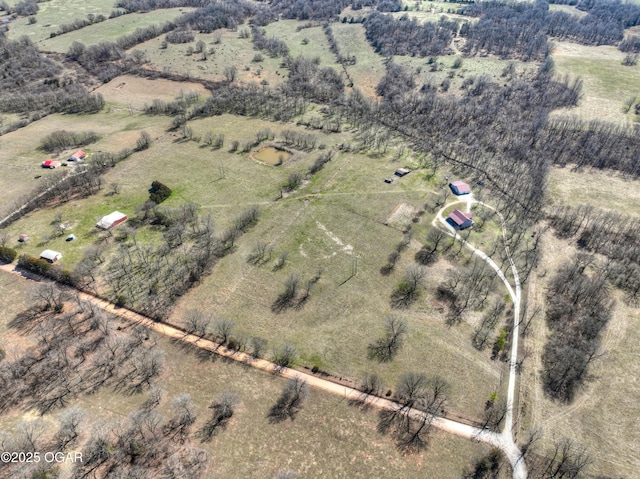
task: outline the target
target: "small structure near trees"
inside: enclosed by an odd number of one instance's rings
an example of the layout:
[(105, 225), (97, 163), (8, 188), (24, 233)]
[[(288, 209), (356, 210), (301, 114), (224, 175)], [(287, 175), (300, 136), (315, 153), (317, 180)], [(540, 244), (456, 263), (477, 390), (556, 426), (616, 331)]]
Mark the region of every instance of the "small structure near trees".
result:
[(402, 177), (406, 175), (411, 171), (406, 168), (399, 168), (395, 170), (395, 175), (399, 177)]
[(454, 181), (448, 184), (453, 193), (458, 196), (468, 194), (472, 193), (471, 192), (469, 185), (461, 181)]
[(96, 222), (96, 227), (102, 229), (107, 230), (116, 226), (122, 223), (128, 219), (126, 214), (116, 211), (104, 216), (97, 224)]
[(447, 222), (457, 229), (462, 230), (470, 227), (474, 224), (472, 218), (471, 214), (467, 214), (457, 209), (448, 215)]
[(78, 150), (69, 157), (68, 161), (76, 161), (85, 159), (88, 155), (85, 151), (81, 150)]
[(45, 260), (50, 263), (55, 263), (60, 259), (62, 258), (62, 254), (53, 250), (47, 249), (48, 250), (44, 250), (40, 255), (39, 258)]
[(59, 161), (58, 161), (50, 159), (45, 161), (41, 163), (42, 168), (46, 168), (53, 169), (61, 166), (63, 164)]

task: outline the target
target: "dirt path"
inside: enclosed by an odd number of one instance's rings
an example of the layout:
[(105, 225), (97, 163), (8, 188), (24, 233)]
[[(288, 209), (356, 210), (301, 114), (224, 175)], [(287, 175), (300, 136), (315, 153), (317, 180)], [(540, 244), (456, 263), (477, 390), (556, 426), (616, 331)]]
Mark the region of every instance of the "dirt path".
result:
[[(143, 325), (149, 329), (170, 338), (182, 341), (260, 370), (286, 378), (301, 377), (312, 387), (344, 398), (348, 400), (354, 400), (384, 410), (396, 410), (402, 405), (391, 400), (363, 393), (356, 389), (321, 378), (309, 373), (288, 368), (281, 368), (269, 361), (262, 359), (257, 359), (246, 353), (232, 350), (212, 341), (185, 332), (168, 324), (156, 321), (124, 308), (119, 308), (109, 302), (83, 292), (77, 292), (82, 300), (89, 301), (106, 311), (132, 323)], [(498, 433), (440, 417), (434, 417), (432, 423), (437, 429), (468, 439), (484, 443), (502, 450), (512, 465), (522, 464), (520, 451), (510, 438)], [(22, 276), (15, 268), (13, 264), (0, 265), (0, 271)], [(414, 409), (410, 409), (405, 412), (411, 417), (416, 419), (424, 417), (425, 413)], [(515, 466), (513, 478), (520, 479), (526, 479), (526, 469), (524, 475), (516, 475), (515, 471), (523, 468)]]
[[(486, 262), (494, 270), (505, 286), (514, 304), (514, 319), (512, 335), (512, 346), (509, 367), (509, 377), (506, 406), (505, 425), (500, 436), (506, 449), (517, 451), (517, 455), (511, 456), (507, 454), (511, 462), (514, 479), (527, 479), (527, 469), (520, 452), (513, 438), (513, 415), (517, 369), (518, 344), (521, 301), (521, 287), (516, 266), (511, 256), (508, 244), (506, 242), (506, 225), (503, 215), (491, 206), (474, 199), (471, 194), (464, 198), (445, 204), (438, 212), (432, 223), (436, 227), (442, 228), (438, 224), (445, 226), (445, 232), (461, 242), (470, 250)], [(514, 286), (510, 283), (503, 272), (490, 257), (462, 238), (458, 233), (444, 218), (442, 213), (446, 208), (459, 203), (466, 203), (466, 211), (470, 212), (472, 204), (479, 204), (493, 210), (500, 217), (503, 239), (505, 239), (505, 249), (514, 280)]]

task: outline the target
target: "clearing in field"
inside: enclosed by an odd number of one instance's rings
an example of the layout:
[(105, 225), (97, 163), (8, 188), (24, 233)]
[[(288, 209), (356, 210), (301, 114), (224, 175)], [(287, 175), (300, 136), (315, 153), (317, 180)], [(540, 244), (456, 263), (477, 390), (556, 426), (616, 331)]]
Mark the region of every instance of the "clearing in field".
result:
[(62, 53), (66, 53), (73, 42), (77, 41), (88, 46), (105, 41), (114, 41), (118, 38), (132, 33), (138, 28), (144, 28), (154, 25), (160, 25), (172, 20), (179, 16), (183, 13), (184, 9), (180, 8), (156, 10), (145, 13), (133, 13), (120, 16), (87, 26), (81, 29), (73, 31), (51, 38), (39, 42), (39, 48), (44, 51), (52, 51)]
[(636, 66), (625, 66), (621, 63), (626, 55), (613, 46), (587, 46), (565, 41), (555, 41), (552, 56), (556, 66), (557, 73), (561, 75), (568, 75), (572, 78), (581, 77), (583, 81), (583, 96), (578, 107), (570, 110), (560, 110), (553, 113), (575, 115), (584, 120), (600, 120), (626, 124), (633, 124), (632, 114), (625, 114), (623, 110), (623, 103), (627, 98), (640, 96), (640, 69)]
[[(173, 44), (165, 42), (165, 34), (135, 46), (130, 51), (137, 50), (144, 52), (148, 66), (154, 66), (159, 70), (166, 70), (176, 74), (216, 81), (223, 81), (227, 79), (225, 72), (228, 68), (235, 67), (236, 82), (276, 85), (282, 82), (286, 76), (286, 71), (280, 67), (281, 58), (272, 58), (268, 55), (255, 50), (251, 38), (239, 38), (239, 32), (226, 29), (222, 29), (210, 34), (195, 33), (194, 42), (183, 44)], [(203, 52), (195, 52), (196, 44), (200, 41), (204, 42), (205, 47)], [(244, 30), (248, 27), (239, 27)]]
[(564, 168), (553, 167), (550, 172), (548, 189), (550, 197), (556, 206), (566, 205), (577, 206), (581, 204), (588, 204), (601, 208), (605, 208), (627, 214), (640, 215), (640, 181), (624, 177), (609, 170), (605, 171), (586, 168), (582, 171), (574, 171), (570, 165)]
[[(84, 19), (91, 14), (95, 16), (101, 15), (108, 17), (113, 9), (113, 2), (101, 0), (50, 0), (38, 3), (39, 11), (35, 16), (37, 23), (29, 25), (27, 17), (21, 17), (10, 23), (9, 37), (15, 39), (25, 35), (31, 39), (34, 43), (39, 43), (49, 38), (51, 33), (57, 32), (61, 24), (68, 24), (79, 18)], [(11, 5), (15, 5), (19, 0), (7, 2)]]
[(196, 93), (205, 99), (211, 93), (203, 86), (199, 83), (189, 82), (177, 82), (164, 79), (149, 79), (128, 75), (124, 75), (115, 78), (95, 90), (94, 93), (98, 93), (102, 95), (106, 102), (117, 103), (120, 107), (126, 106), (136, 110), (141, 110), (147, 105), (151, 105), (155, 99), (167, 102), (173, 101), (182, 94)]

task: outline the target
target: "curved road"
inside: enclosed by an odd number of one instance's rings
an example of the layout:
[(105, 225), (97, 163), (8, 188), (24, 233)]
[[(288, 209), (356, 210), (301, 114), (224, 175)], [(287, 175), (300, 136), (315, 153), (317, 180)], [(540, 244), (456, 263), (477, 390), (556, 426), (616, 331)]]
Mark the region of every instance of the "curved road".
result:
[[(513, 415), (517, 366), (518, 344), (521, 303), (521, 286), (517, 270), (506, 241), (506, 226), (504, 216), (493, 207), (482, 202), (475, 200), (471, 194), (465, 198), (457, 200), (444, 205), (438, 212), (432, 223), (433, 226), (438, 227), (438, 222), (446, 227), (445, 232), (449, 235), (460, 241), (470, 250), (486, 262), (494, 270), (505, 286), (514, 304), (514, 319), (512, 333), (512, 345), (509, 368), (509, 376), (505, 420), (505, 425), (500, 435), (501, 442), (503, 447), (500, 447), (509, 459), (513, 470), (513, 479), (527, 479), (527, 469), (521, 453), (514, 440), (512, 432), (513, 426)], [(462, 238), (458, 233), (444, 218), (442, 213), (447, 208), (459, 203), (466, 204), (466, 209), (469, 213), (473, 204), (479, 204), (493, 210), (500, 218), (503, 238), (505, 245), (505, 249), (514, 280), (513, 287), (502, 271), (490, 257)]]
[[(499, 267), (485, 254), (460, 237), (442, 216), (443, 209), (458, 203), (466, 203), (468, 212), (474, 202), (495, 209), (470, 197), (468, 199), (455, 201), (444, 206), (433, 221), (433, 225), (437, 227), (437, 221), (446, 226), (448, 234), (463, 242), (465, 246), (488, 263), (505, 284), (514, 303), (514, 324), (507, 407), (504, 431), (498, 433), (437, 416), (433, 418), (432, 424), (439, 429), (468, 439), (478, 441), (500, 449), (508, 459), (512, 467), (514, 479), (527, 479), (527, 471), (521, 452), (513, 439), (511, 432), (513, 421), (513, 405), (515, 386), (518, 328), (520, 309), (520, 285), (516, 269), (507, 248), (507, 253), (515, 281), (515, 291)], [(102, 309), (123, 319), (137, 324), (141, 324), (162, 335), (188, 343), (200, 348), (211, 351), (219, 355), (286, 378), (301, 377), (312, 387), (352, 400), (356, 400), (380, 409), (389, 410), (396, 410), (403, 406), (395, 401), (364, 393), (358, 390), (309, 373), (288, 368), (281, 368), (269, 361), (255, 358), (246, 353), (232, 350), (212, 341), (198, 337), (166, 323), (155, 321), (147, 317), (124, 308), (117, 308), (114, 304), (84, 292), (78, 292), (81, 299), (92, 302)], [(422, 418), (427, 413), (414, 409), (404, 410), (412, 418)], [(0, 265), (0, 270), (17, 274), (13, 265)], [(496, 211), (502, 220), (503, 236), (505, 232), (504, 218)]]

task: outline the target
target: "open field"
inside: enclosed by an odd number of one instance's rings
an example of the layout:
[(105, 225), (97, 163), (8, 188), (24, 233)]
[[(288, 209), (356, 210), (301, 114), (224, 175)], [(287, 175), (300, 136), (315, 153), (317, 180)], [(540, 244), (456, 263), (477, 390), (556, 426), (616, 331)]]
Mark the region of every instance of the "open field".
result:
[(0, 156), (3, 162), (3, 173), (0, 179), (0, 187), (3, 192), (3, 205), (9, 205), (14, 200), (28, 193), (37, 186), (38, 180), (35, 176), (45, 176), (54, 172), (52, 170), (44, 169), (40, 166), (42, 161), (51, 158), (63, 161), (78, 148), (64, 151), (56, 158), (55, 154), (46, 153), (38, 150), (41, 140), (50, 133), (60, 130), (77, 131), (94, 131), (102, 136), (99, 141), (86, 147), (87, 152), (104, 150), (109, 151), (117, 151), (124, 147), (134, 147), (140, 130), (145, 129), (153, 136), (159, 135), (168, 122), (167, 118), (144, 116), (140, 114), (131, 115), (125, 106), (119, 107), (115, 106), (93, 115), (52, 115), (1, 137), (2, 149)]
[(582, 203), (621, 212), (640, 216), (640, 181), (624, 177), (612, 171), (602, 171), (588, 168), (581, 172), (573, 171), (570, 166), (564, 168), (552, 168), (549, 177), (549, 194), (553, 202), (558, 205), (569, 205), (576, 206)]
[[(36, 43), (49, 38), (50, 34), (57, 31), (60, 25), (71, 23), (76, 19), (81, 18), (85, 18), (88, 14), (108, 16), (113, 9), (114, 2), (99, 0), (50, 0), (38, 4), (39, 10), (35, 16), (38, 23), (29, 26), (27, 17), (21, 17), (11, 23), (9, 34), (10, 38), (18, 38), (25, 35)], [(8, 5), (15, 5), (19, 0), (8, 1)]]
[(346, 68), (353, 82), (355, 87), (362, 91), (366, 96), (374, 96), (376, 87), (386, 72), (382, 56), (376, 54), (374, 50), (366, 39), (363, 24), (336, 23), (331, 26), (340, 51), (343, 56), (355, 56), (357, 61), (355, 65), (348, 65)]
[[(408, 68), (416, 73), (415, 80), (417, 85), (428, 84), (438, 88), (447, 77), (450, 82), (448, 94), (459, 94), (465, 79), (477, 77), (484, 75), (488, 76), (493, 83), (504, 84), (507, 80), (501, 76), (505, 68), (511, 63), (515, 64), (517, 75), (536, 68), (538, 63), (503, 60), (494, 56), (482, 57), (462, 57), (457, 55), (438, 56), (435, 65), (428, 64), (429, 58), (402, 56), (394, 56), (393, 61)], [(459, 58), (463, 59), (461, 68), (454, 69), (453, 64)]]
[[(488, 351), (478, 352), (469, 344), (473, 328), (466, 323), (449, 329), (445, 324), (443, 311), (431, 293), (452, 265), (444, 261), (430, 269), (425, 294), (409, 311), (397, 313), (407, 318), (411, 332), (404, 348), (393, 362), (381, 365), (366, 358), (366, 346), (382, 333), (384, 315), (390, 313), (390, 294), (412, 261), (422, 238), (416, 237), (390, 276), (383, 276), (378, 272), (403, 235), (399, 229), (384, 224), (400, 203), (417, 210), (433, 195), (437, 178), (427, 181), (419, 170), (388, 185), (381, 181), (401, 165), (385, 157), (373, 158), (355, 153), (338, 154), (309, 184), (277, 202), (280, 188), (291, 172), (305, 173), (318, 153), (312, 152), (276, 168), (251, 161), (246, 153), (229, 153), (230, 141), (251, 142), (257, 130), (268, 127), (276, 133), (292, 126), (226, 115), (189, 122), (198, 137), (209, 131), (225, 134), (225, 147), (215, 151), (181, 140), (178, 133), (163, 134), (150, 147), (116, 166), (104, 176), (105, 184), (119, 183), (121, 192), (111, 196), (107, 188), (91, 197), (27, 215), (7, 229), (12, 237), (26, 231), (34, 239), (21, 250), (36, 255), (45, 247), (63, 252), (62, 266), (69, 269), (80, 259), (83, 249), (96, 239), (94, 224), (99, 217), (116, 209), (132, 215), (135, 207), (145, 201), (151, 180), (159, 180), (174, 190), (174, 195), (162, 205), (176, 206), (185, 201), (200, 204), (203, 212), (211, 214), (219, 229), (228, 227), (232, 218), (249, 205), (260, 204), (263, 215), (257, 226), (241, 238), (235, 252), (219, 261), (212, 274), (180, 301), (171, 321), (179, 324), (182, 312), (193, 307), (236, 321), (239, 331), (265, 337), (274, 348), (287, 340), (298, 348), (303, 364), (313, 365), (356, 380), (369, 371), (378, 371), (389, 388), (393, 386), (398, 375), (411, 370), (454, 379), (450, 410), (472, 418), (481, 417), (484, 403), (493, 390), (500, 390), (502, 364), (490, 361)], [(290, 273), (301, 275), (303, 283), (321, 270), (321, 276), (306, 305), (277, 314), (270, 309)], [(286, 266), (273, 273), (271, 263), (252, 267), (246, 259), (256, 242), (268, 242), (274, 248), (273, 261), (282, 252), (289, 254)], [(54, 213), (60, 213), (78, 240), (66, 244), (63, 236), (49, 241)], [(317, 134), (319, 142), (329, 147), (348, 138), (347, 134)], [(351, 273), (357, 260), (358, 274), (344, 283)], [(427, 225), (432, 218), (426, 213), (421, 220)], [(411, 166), (411, 159), (404, 159), (402, 165)], [(224, 178), (220, 178), (220, 167), (224, 167)], [(134, 116), (140, 122), (146, 117)]]
[(637, 399), (640, 392), (634, 365), (640, 361), (637, 345), (640, 340), (640, 316), (637, 309), (628, 306), (619, 291), (613, 289), (612, 294), (616, 301), (615, 312), (603, 335), (601, 348), (602, 356), (591, 365), (590, 372), (591, 378), (572, 404), (566, 405), (552, 401), (544, 396), (539, 375), (542, 366), (540, 358), (547, 330), (544, 320), (544, 297), (546, 286), (560, 264), (576, 252), (576, 248), (567, 241), (557, 240), (550, 231), (545, 237), (545, 247), (540, 272), (546, 272), (546, 276), (533, 278), (530, 293), (530, 305), (540, 305), (543, 310), (536, 320), (532, 334), (524, 341), (532, 355), (525, 363), (522, 403), (527, 411), (523, 420), (523, 427), (539, 427), (545, 435), (545, 443), (548, 448), (553, 437), (568, 437), (587, 447), (592, 460), (589, 472), (592, 477), (600, 475), (610, 477), (634, 477), (640, 469), (640, 433), (634, 425), (640, 410)]
[(125, 107), (137, 110), (141, 110), (147, 105), (151, 105), (153, 100), (157, 99), (165, 102), (169, 102), (173, 101), (182, 94), (196, 93), (204, 98), (210, 95), (210, 92), (199, 83), (178, 82), (162, 79), (156, 79), (152, 80), (129, 75), (123, 75), (116, 78), (94, 90), (94, 93), (99, 93), (104, 97), (105, 101), (116, 105), (112, 105), (112, 109)]
[(621, 65), (625, 55), (613, 46), (586, 46), (564, 41), (554, 41), (555, 47), (551, 56), (555, 62), (557, 74), (568, 75), (572, 78), (580, 77), (584, 80), (583, 89), (583, 96), (578, 107), (574, 109), (557, 111), (556, 114), (564, 114), (575, 115), (584, 120), (599, 120), (631, 124), (633, 120), (631, 113), (625, 115), (622, 109), (623, 103), (627, 98), (640, 95), (640, 66), (636, 65), (632, 67)]
[[(361, 478), (387, 475), (406, 478), (432, 477), (436, 478), (459, 478), (467, 465), (488, 452), (486, 446), (435, 431), (427, 451), (414, 455), (403, 455), (396, 450), (391, 439), (376, 432), (377, 415), (375, 410), (364, 411), (348, 405), (342, 398), (312, 389), (311, 396), (295, 420), (276, 424), (269, 423), (266, 416), (269, 408), (276, 400), (284, 383), (283, 379), (223, 360), (203, 361), (174, 343), (159, 337), (159, 345), (166, 353), (165, 370), (161, 378), (161, 387), (167, 392), (159, 409), (167, 418), (169, 414), (169, 399), (181, 393), (189, 393), (197, 406), (196, 430), (210, 414), (207, 407), (214, 398), (227, 389), (239, 395), (241, 402), (227, 428), (214, 437), (210, 443), (202, 443), (194, 438), (191, 444), (206, 450), (210, 456), (207, 477), (244, 478), (273, 477), (280, 469), (293, 469), (302, 477), (347, 477)], [(77, 404), (88, 412), (90, 423), (124, 418), (144, 400), (143, 394), (125, 396), (106, 389), (94, 395), (81, 397), (71, 402), (69, 406)], [(0, 289), (11, 294), (26, 287), (27, 281), (11, 274), (0, 272)], [(0, 429), (11, 430), (19, 421), (35, 417), (30, 411), (16, 411), (2, 418)], [(3, 300), (0, 315), (0, 330), (5, 330), (7, 321), (23, 306), (19, 303), (6, 305)], [(43, 417), (44, 421), (53, 428), (58, 411)]]
[[(259, 83), (265, 81), (272, 86), (281, 83), (286, 76), (286, 70), (279, 67), (282, 58), (271, 58), (266, 54), (262, 53), (263, 61), (256, 63), (251, 61), (257, 53), (250, 38), (239, 38), (239, 33), (225, 29), (221, 29), (217, 33), (207, 34), (196, 33), (194, 42), (183, 44), (174, 44), (168, 43), (166, 49), (160, 47), (164, 39), (164, 35), (135, 46), (132, 50), (139, 50), (145, 53), (148, 63), (157, 66), (158, 70), (168, 69), (168, 71), (193, 77), (221, 81), (225, 79), (224, 72), (227, 67), (236, 66), (237, 70), (237, 81), (248, 83)], [(187, 51), (189, 47), (195, 48), (195, 43), (202, 40), (206, 45), (207, 56), (205, 61), (199, 52), (188, 56)], [(213, 41), (220, 32), (222, 41), (217, 44)]]
[(66, 53), (73, 42), (77, 41), (87, 46), (99, 43), (105, 41), (114, 41), (118, 38), (132, 33), (138, 28), (144, 28), (153, 25), (160, 25), (172, 20), (181, 15), (184, 9), (180, 8), (156, 10), (145, 13), (134, 13), (121, 16), (98, 23), (93, 24), (78, 30), (73, 31), (51, 38), (47, 38), (39, 43), (39, 48), (44, 51), (50, 51)]
[[(303, 25), (308, 22), (292, 20), (280, 20), (280, 21), (267, 25), (264, 29), (268, 38), (273, 36), (283, 41), (288, 45), (291, 57), (295, 58), (301, 55), (311, 58), (318, 57), (320, 60), (320, 67), (333, 67), (339, 74), (342, 70), (342, 67), (336, 63), (336, 57), (330, 50), (329, 44), (321, 26), (308, 28), (296, 32), (296, 27)], [(308, 40), (305, 45), (302, 40)]]

